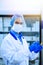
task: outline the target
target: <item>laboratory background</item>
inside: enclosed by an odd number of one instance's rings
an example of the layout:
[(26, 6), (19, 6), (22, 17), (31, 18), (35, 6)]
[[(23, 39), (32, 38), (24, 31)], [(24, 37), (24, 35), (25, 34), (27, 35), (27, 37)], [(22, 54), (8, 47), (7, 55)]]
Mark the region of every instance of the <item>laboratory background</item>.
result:
[[(14, 15), (16, 13), (17, 14), (18, 13), (18, 14), (23, 14), (25, 20), (24, 26), (25, 25), (23, 29), (22, 32), (25, 39), (26, 39), (27, 43), (30, 46), (34, 41), (37, 41), (37, 40), (40, 41), (40, 44), (43, 43), (43, 3), (42, 0), (41, 1), (40, 0), (0, 0), (0, 47), (2, 43), (2, 41), (4, 38), (9, 32), (11, 28), (10, 22), (12, 15)], [(33, 61), (29, 61), (29, 65), (43, 65), (43, 50), (41, 50), (41, 52), (38, 54), (38, 58), (36, 60), (33, 60)], [(1, 56), (1, 52), (0, 52), (0, 65), (5, 65), (4, 61), (3, 60)], [(43, 45), (43, 44), (42, 45)]]

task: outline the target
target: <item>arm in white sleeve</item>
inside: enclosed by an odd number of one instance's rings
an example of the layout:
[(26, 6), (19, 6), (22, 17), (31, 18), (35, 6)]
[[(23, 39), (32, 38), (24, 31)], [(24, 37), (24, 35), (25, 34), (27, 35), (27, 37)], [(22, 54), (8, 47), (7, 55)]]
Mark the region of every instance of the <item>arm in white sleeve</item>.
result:
[(31, 53), (29, 49), (29, 60), (34, 60), (39, 57), (39, 53), (35, 53), (34, 51), (32, 52)]
[(25, 58), (24, 54), (22, 50), (19, 51), (15, 51), (14, 48), (13, 50), (6, 40), (4, 40), (1, 46), (1, 54), (3, 58), (5, 58), (11, 63), (15, 61), (19, 62), (24, 60)]
[[(27, 57), (29, 57), (29, 60), (35, 60), (39, 56), (39, 53), (34, 53), (34, 51), (31, 52), (27, 43), (26, 40), (24, 39), (25, 42), (24, 43), (25, 43), (25, 45), (29, 49), (25, 50), (26, 51), (26, 54), (25, 54)], [(26, 42), (26, 43), (25, 42)]]

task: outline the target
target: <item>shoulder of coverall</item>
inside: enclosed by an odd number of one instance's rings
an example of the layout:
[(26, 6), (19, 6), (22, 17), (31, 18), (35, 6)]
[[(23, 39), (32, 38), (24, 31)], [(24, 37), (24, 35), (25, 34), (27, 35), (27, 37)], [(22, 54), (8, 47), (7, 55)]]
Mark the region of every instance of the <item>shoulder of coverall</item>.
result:
[(10, 37), (8, 33), (8, 35), (5, 35), (7, 36), (3, 39), (2, 44), (5, 40), (6, 42), (9, 38)]

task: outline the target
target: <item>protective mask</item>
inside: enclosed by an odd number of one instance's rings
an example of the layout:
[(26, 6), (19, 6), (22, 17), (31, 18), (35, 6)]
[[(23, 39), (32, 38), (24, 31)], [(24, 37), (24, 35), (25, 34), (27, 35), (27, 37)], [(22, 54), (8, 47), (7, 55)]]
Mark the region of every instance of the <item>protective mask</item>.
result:
[(23, 27), (22, 26), (21, 24), (14, 24), (12, 28), (12, 30), (16, 31), (17, 32), (21, 32)]

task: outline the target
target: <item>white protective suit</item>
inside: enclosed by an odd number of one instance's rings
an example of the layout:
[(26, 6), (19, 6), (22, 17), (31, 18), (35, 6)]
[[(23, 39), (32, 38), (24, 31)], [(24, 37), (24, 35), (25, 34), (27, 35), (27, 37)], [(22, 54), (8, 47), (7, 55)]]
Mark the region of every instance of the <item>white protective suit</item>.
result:
[[(6, 65), (29, 65), (29, 60), (33, 60), (37, 58), (38, 57), (38, 53), (30, 52), (29, 47), (28, 49), (28, 45), (26, 41), (23, 37), (22, 35), (22, 42), (20, 42), (20, 41), (17, 37), (17, 41), (15, 38), (14, 40), (14, 37), (9, 33), (4, 39), (1, 46), (1, 53), (2, 57), (5, 62)], [(22, 43), (23, 43), (23, 44), (22, 45)]]

